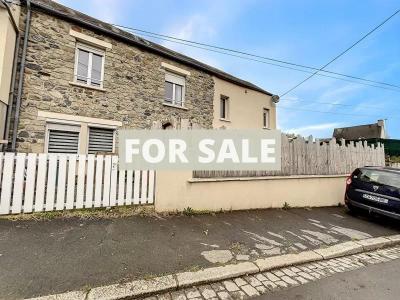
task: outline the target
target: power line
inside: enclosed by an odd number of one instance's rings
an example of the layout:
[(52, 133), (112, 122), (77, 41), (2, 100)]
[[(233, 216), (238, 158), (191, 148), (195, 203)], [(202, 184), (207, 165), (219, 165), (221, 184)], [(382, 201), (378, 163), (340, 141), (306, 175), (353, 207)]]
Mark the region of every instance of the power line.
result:
[[(246, 60), (257, 62), (274, 66), (287, 69), (293, 70), (305, 73), (313, 74), (313, 72), (296, 68), (269, 62), (247, 57), (242, 56), (217, 50), (207, 48), (186, 43), (173, 40), (172, 38), (165, 38), (161, 37), (156, 34), (151, 34), (139, 33), (138, 35), (152, 38), (171, 42), (183, 45), (212, 52), (226, 55)], [(379, 88), (393, 91), (400, 92), (400, 88), (394, 88), (383, 86), (376, 85), (358, 81), (351, 80), (334, 76), (318, 73), (316, 75), (328, 78), (331, 78), (367, 86)], [(390, 84), (385, 85), (395, 86)]]
[(348, 104), (331, 102), (319, 101), (312, 101), (301, 99), (300, 99), (281, 98), (279, 99), (282, 101), (290, 101), (297, 102), (297, 101), (301, 102), (314, 103), (330, 105), (336, 106), (349, 107), (359, 107), (366, 108), (379, 109), (383, 109), (383, 107), (379, 107), (370, 105), (358, 104)]
[(388, 119), (381, 116), (365, 114), (359, 114), (345, 113), (339, 112), (325, 111), (313, 110), (296, 108), (288, 107), (279, 105), (278, 108), (290, 110), (301, 111), (311, 112), (328, 114), (343, 115), (359, 117), (372, 117), (377, 118)]
[[(225, 52), (185, 43), (186, 42), (181, 42), (175, 41), (173, 37), (162, 37), (163, 35), (152, 33), (142, 30), (137, 30), (143, 32), (148, 32), (148, 34), (144, 33), (140, 33), (140, 35), (148, 37), (171, 42), (195, 48), (209, 51), (227, 55), (239, 58), (271, 65), (278, 67), (297, 71), (306, 73), (313, 74), (313, 72), (296, 68), (286, 66), (251, 58), (233, 54)], [(359, 116), (378, 117), (371, 115), (365, 115), (346, 113), (311, 110), (298, 109), (281, 106), (279, 106), (280, 108), (294, 110), (298, 110), (319, 113), (323, 113), (340, 115)], [(315, 75), (331, 78), (343, 80), (348, 82), (352, 82), (364, 85), (400, 92), (400, 90), (364, 83), (328, 75), (319, 73)], [(315, 101), (306, 101), (309, 103), (330, 104), (329, 105), (348, 107), (355, 106), (360, 106), (358, 105), (344, 104), (331, 102)], [(281, 100), (288, 101), (305, 101), (307, 100), (295, 99), (281, 98)], [(137, 29), (132, 29), (126, 26), (115, 25), (132, 31)], [(367, 106), (363, 105), (366, 109), (367, 107), (377, 109), (373, 106)]]
[(137, 32), (154, 35), (153, 36), (166, 38), (188, 43), (207, 47), (221, 50), (239, 54), (271, 61), (284, 64), (316, 71), (320, 71), (331, 74), (350, 78), (368, 82), (399, 88), (400, 86), (398, 85), (367, 79), (355, 76), (331, 71), (327, 70), (321, 70), (315, 67), (307, 66), (305, 65), (268, 57), (258, 55), (238, 50), (228, 48), (189, 40), (184, 39), (162, 34), (152, 32), (145, 30), (114, 24), (112, 25), (132, 31)]
[(317, 70), (312, 74), (308, 77), (303, 80), (299, 83), (294, 86), (281, 95), (281, 97), (284, 96), (292, 91), (313, 77), (319, 72), (326, 68), (329, 65), (345, 54), (374, 32), (377, 30), (392, 18), (400, 12), (400, 9), (396, 11), (382, 22), (367, 33), (349, 47), (336, 56), (327, 63), (324, 66)]

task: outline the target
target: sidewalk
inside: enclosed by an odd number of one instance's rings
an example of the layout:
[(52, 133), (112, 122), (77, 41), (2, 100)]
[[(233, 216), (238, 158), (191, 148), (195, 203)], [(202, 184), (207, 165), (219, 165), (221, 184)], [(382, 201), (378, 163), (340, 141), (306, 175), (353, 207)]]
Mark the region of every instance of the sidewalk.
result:
[(8, 299), (53, 294), (142, 278), (188, 270), (194, 270), (243, 260), (250, 260), (287, 253), (293, 253), (311, 249), (321, 248), (341, 242), (372, 237), (399, 234), (399, 224), (389, 227), (390, 221), (373, 221), (354, 217), (347, 214), (344, 208), (321, 208), (319, 209), (261, 210), (257, 211), (224, 213), (213, 215), (179, 216), (161, 218), (137, 216), (110, 220), (101, 220), (59, 219), (48, 221), (14, 221), (0, 220), (0, 298)]

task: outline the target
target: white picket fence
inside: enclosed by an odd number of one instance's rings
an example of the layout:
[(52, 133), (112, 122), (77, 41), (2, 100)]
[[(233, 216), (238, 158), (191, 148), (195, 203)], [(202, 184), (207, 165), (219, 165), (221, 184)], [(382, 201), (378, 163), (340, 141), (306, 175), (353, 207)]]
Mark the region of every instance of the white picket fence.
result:
[(0, 153), (0, 185), (1, 189), (0, 204), (0, 215), (60, 210), (65, 210), (100, 207), (108, 207), (138, 204), (149, 204), (154, 203), (155, 180), (155, 171), (127, 170), (118, 170), (118, 156), (105, 155), (74, 155), (66, 154)]

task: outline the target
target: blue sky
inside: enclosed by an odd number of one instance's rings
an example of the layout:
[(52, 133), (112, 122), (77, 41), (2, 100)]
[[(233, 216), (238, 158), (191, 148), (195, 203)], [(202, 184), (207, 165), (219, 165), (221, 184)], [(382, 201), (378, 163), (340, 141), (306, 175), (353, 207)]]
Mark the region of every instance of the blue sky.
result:
[[(63, 4), (105, 21), (182, 38), (225, 47), (311, 66), (319, 68), (354, 42), (400, 7), (400, 0), (331, 0), (327, 1), (307, 0), (298, 1), (260, 0), (205, 0), (199, 1), (157, 0), (59, 0)], [(338, 127), (372, 123), (381, 118), (387, 118), (388, 135), (392, 138), (400, 138), (400, 91), (387, 90), (319, 76), (316, 76), (289, 94), (278, 104), (278, 127), (284, 131), (317, 137), (330, 137), (334, 127)], [(400, 13), (378, 31), (369, 37), (351, 51), (328, 67), (328, 70), (393, 84), (400, 85)], [(239, 77), (250, 81), (275, 94), (281, 94), (308, 76), (308, 74), (210, 52), (160, 40), (153, 40), (175, 50), (191, 56)], [(356, 116), (301, 111), (296, 109), (313, 110), (351, 114)], [(314, 102), (328, 102), (342, 105), (323, 104)]]

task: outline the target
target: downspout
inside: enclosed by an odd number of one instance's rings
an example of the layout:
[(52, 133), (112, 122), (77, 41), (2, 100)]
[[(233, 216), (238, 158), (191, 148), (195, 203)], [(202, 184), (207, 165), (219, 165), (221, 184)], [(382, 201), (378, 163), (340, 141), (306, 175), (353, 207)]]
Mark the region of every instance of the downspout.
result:
[(11, 151), (15, 151), (16, 145), (17, 133), (17, 129), (19, 121), (20, 107), (23, 88), (26, 56), (29, 34), (31, 19), (31, 5), (30, 0), (26, 0), (27, 12), (25, 28), (22, 55), (21, 59), (20, 74), (18, 85), (18, 90), (16, 102), (15, 114), (13, 130), (12, 138)]
[[(5, 0), (0, 0), (6, 8), (14, 28), (16, 35), (16, 39), (15, 43), (13, 61), (12, 76), (8, 102), (7, 111), (6, 123), (5, 130), (3, 133), (3, 139), (8, 141), (11, 118), (12, 109), (14, 100), (14, 93), (16, 78), (17, 69), (18, 61), (18, 57), (20, 42), (20, 32), (15, 20), (13, 16), (10, 8), (8, 4)], [(2, 149), (4, 152), (6, 145), (2, 144)]]

